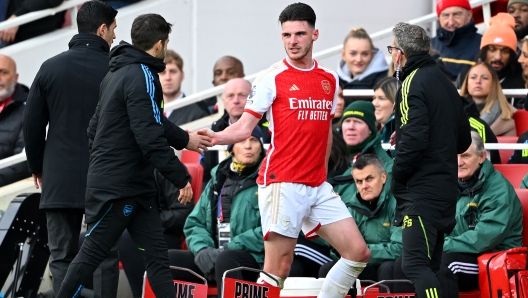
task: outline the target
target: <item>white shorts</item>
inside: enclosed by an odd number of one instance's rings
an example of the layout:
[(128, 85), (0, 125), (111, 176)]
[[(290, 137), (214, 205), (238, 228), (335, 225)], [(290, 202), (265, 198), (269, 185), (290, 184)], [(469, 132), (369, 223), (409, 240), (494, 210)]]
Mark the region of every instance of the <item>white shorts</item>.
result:
[(319, 187), (311, 187), (303, 184), (282, 182), (280, 183), (273, 183), (266, 186), (259, 186), (258, 194), (264, 240), (266, 240), (270, 232), (274, 232), (292, 238), (298, 238), (300, 230), (303, 231), (307, 239), (317, 238), (317, 230), (322, 226), (351, 217), (350, 213), (341, 199), (333, 190), (332, 186), (328, 182), (323, 182)]

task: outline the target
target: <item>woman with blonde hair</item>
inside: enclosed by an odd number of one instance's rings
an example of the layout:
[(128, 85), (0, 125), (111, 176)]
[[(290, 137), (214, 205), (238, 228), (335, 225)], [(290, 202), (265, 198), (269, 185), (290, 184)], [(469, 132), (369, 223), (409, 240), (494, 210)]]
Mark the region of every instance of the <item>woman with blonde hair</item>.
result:
[[(524, 36), (522, 43), (521, 52), (519, 56), (518, 61), (521, 65), (523, 70), (523, 77), (525, 81), (525, 88), (528, 88), (528, 36)], [(528, 110), (528, 96), (527, 94), (527, 98), (524, 99), (524, 106), (525, 110)]]
[(471, 98), (475, 103), (480, 113), (480, 118), (490, 125), (493, 132), (496, 136), (516, 136), (515, 123), (512, 116), (516, 109), (508, 103), (506, 98), (503, 93), (498, 76), (494, 69), (487, 62), (479, 62), (471, 67), (461, 87), (461, 96)]
[[(375, 83), (388, 75), (389, 67), (382, 52), (375, 48), (370, 37), (363, 28), (355, 28), (349, 32), (344, 41), (342, 52), (342, 59), (339, 63), (337, 70), (340, 80), (344, 84), (343, 89), (372, 89)], [(345, 107), (357, 99), (349, 99), (345, 98)], [(371, 98), (364, 98), (364, 100), (371, 100)]]

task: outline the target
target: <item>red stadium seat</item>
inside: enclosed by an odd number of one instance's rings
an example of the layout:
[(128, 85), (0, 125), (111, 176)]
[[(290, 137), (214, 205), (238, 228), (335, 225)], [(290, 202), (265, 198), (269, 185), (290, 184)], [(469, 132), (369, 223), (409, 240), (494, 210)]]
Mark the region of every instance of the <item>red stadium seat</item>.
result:
[(528, 172), (528, 164), (495, 164), (494, 166), (495, 170), (497, 170), (503, 174), (510, 182), (514, 187), (515, 188), (519, 188), (521, 184), (522, 180)]
[[(502, 164), (507, 164), (507, 163), (514, 151), (515, 150), (509, 149), (500, 149), (499, 152)], [(497, 136), (498, 143), (517, 143), (518, 137), (514, 136)]]
[(203, 177), (203, 173), (204, 171), (202, 165), (201, 165), (197, 163), (184, 163), (192, 179), (191, 185), (192, 187), (194, 199), (194, 204), (196, 205), (200, 197), (202, 191)]
[(209, 286), (207, 294), (208, 297), (213, 296), (218, 296), (218, 292), (217, 287), (211, 286)]
[(182, 163), (199, 163), (199, 162), (201, 155), (198, 153), (194, 151), (188, 150), (182, 150), (181, 159), (180, 159)]
[(526, 131), (528, 131), (528, 111), (520, 109), (512, 115), (515, 122), (516, 128), (517, 136), (519, 136)]
[(521, 202), (523, 211), (523, 232), (522, 230), (523, 245), (526, 246), (528, 245), (528, 189), (522, 189), (516, 188), (515, 190)]

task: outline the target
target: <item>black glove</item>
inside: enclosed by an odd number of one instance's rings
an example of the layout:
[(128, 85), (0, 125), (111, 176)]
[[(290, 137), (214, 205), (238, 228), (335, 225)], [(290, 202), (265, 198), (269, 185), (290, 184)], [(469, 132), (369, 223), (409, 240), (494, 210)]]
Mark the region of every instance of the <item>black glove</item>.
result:
[(216, 260), (219, 254), (223, 249), (224, 248), (220, 248), (216, 249), (211, 247), (207, 247), (199, 251), (195, 256), (194, 261), (195, 263), (202, 272), (206, 276), (212, 273), (214, 273), (214, 269)]

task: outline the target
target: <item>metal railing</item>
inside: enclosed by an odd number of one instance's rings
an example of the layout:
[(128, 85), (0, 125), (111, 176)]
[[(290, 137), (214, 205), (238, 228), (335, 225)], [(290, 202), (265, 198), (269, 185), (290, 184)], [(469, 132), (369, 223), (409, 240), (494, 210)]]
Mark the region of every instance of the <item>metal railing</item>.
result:
[(69, 9), (71, 14), (71, 26), (76, 28), (76, 18), (77, 6), (82, 4), (88, 0), (66, 0), (60, 5), (56, 7), (28, 13), (17, 17), (11, 20), (7, 20), (0, 23), (0, 31), (10, 28), (28, 23), (42, 18), (54, 15), (59, 12)]

